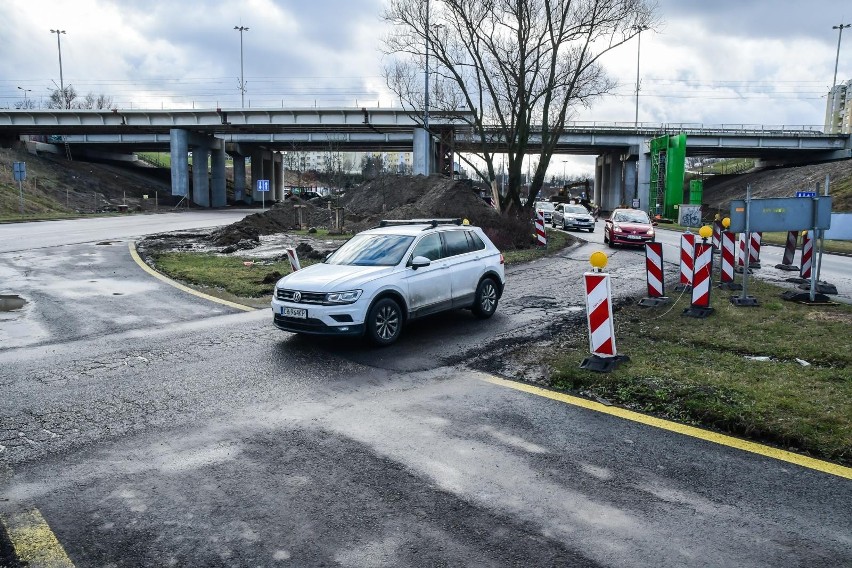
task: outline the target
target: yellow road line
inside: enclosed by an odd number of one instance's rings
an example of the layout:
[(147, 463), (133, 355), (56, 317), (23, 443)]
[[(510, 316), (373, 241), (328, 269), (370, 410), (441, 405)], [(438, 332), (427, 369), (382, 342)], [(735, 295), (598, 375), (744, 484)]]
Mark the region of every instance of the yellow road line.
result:
[(130, 254), (134, 261), (144, 270), (153, 276), (166, 283), (185, 292), (192, 294), (199, 297), (237, 309), (245, 311), (255, 311), (256, 308), (228, 301), (214, 296), (208, 295), (188, 287), (177, 282), (154, 270), (143, 261), (136, 250), (134, 241), (130, 241), (129, 246)]
[(518, 382), (503, 379), (490, 375), (480, 374), (481, 380), (497, 385), (517, 390), (639, 423), (752, 453), (795, 464), (807, 468), (852, 480), (852, 468), (846, 467), (775, 448), (702, 429), (646, 415), (618, 407), (612, 406)]
[(17, 558), (31, 568), (74, 568), (74, 564), (67, 555), (64, 549), (38, 510), (34, 509), (12, 515), (5, 519), (0, 518), (14, 549)]

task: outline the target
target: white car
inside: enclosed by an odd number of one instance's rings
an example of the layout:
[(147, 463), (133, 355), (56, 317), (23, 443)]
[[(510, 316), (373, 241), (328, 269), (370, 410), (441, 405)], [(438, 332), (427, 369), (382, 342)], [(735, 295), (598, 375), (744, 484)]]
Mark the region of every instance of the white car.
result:
[(554, 203), (545, 201), (537, 201), (534, 205), (536, 213), (541, 212), (543, 216), (545, 224), (551, 223), (552, 215), (555, 209)]
[(273, 294), (272, 307), (275, 325), (283, 330), (302, 334), (367, 336), (376, 345), (389, 345), (397, 340), (406, 321), (454, 308), (470, 308), (477, 317), (488, 318), (495, 312), (505, 284), (504, 257), (480, 228), (463, 224), (461, 220), (430, 220), (383, 221), (380, 226), (357, 234), (322, 262), (291, 273), (278, 281)]
[(595, 222), (589, 211), (582, 205), (565, 203), (557, 205), (555, 210), (552, 215), (551, 222), (553, 228), (561, 227), (564, 231), (570, 228), (581, 230), (587, 230), (594, 233)]

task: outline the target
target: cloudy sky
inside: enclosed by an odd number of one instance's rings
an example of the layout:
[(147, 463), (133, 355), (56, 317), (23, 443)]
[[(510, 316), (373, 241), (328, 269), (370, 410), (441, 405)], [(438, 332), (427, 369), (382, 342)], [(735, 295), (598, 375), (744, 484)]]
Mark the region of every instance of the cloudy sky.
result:
[[(73, 85), (79, 93), (107, 94), (119, 108), (240, 107), (240, 34), (234, 26), (249, 26), (243, 37), (246, 106), (396, 106), (381, 77), (383, 57), (378, 47), (384, 31), (379, 17), (385, 0), (144, 0), (3, 0), (0, 4), (0, 54), (0, 107), (14, 107), (24, 96), (44, 100), (59, 81), (57, 37), (50, 29), (60, 29), (64, 83)], [(820, 125), (824, 122), (825, 95), (832, 83), (839, 32), (831, 26), (852, 22), (852, 0), (658, 0), (662, 26), (643, 32), (641, 40), (639, 122), (658, 123)], [(637, 44), (635, 39), (605, 57), (604, 65), (620, 84), (616, 91), (577, 113), (577, 120), (634, 123)], [(839, 54), (838, 82), (852, 79), (852, 27), (844, 35)]]

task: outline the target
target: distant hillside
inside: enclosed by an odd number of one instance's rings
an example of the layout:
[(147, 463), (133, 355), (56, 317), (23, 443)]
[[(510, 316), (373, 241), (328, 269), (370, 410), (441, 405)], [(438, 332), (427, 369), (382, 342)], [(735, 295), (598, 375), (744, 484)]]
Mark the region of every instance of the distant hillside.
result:
[(703, 178), (704, 182), (703, 202), (709, 204), (711, 212), (719, 210), (725, 212), (729, 211), (730, 200), (745, 198), (747, 186), (751, 184), (752, 198), (779, 197), (793, 197), (796, 191), (819, 189), (820, 195), (823, 193), (826, 174), (830, 177), (829, 192), (833, 199), (833, 210), (840, 212), (852, 212), (852, 159), (796, 167), (772, 168), (754, 172), (735, 175), (716, 175)]

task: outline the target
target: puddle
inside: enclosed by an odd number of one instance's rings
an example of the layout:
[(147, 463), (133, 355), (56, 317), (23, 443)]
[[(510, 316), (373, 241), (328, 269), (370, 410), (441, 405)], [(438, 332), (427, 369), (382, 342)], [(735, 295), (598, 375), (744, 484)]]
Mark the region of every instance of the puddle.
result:
[(0, 295), (0, 312), (8, 312), (18, 310), (26, 305), (27, 301), (16, 295)]
[(106, 245), (110, 245), (115, 244), (111, 241), (104, 241), (96, 243), (96, 246)]

